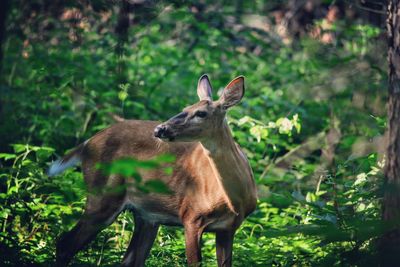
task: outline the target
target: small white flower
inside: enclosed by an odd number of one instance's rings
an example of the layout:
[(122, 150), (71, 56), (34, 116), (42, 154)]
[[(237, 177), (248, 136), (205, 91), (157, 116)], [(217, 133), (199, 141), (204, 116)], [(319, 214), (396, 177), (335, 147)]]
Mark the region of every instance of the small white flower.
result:
[(290, 132), (292, 130), (293, 126), (292, 122), (287, 118), (283, 118), (280, 122), (280, 131), (283, 132)]
[(38, 246), (39, 248), (43, 248), (46, 247), (46, 243), (47, 245), (46, 241), (42, 240), (40, 240)]

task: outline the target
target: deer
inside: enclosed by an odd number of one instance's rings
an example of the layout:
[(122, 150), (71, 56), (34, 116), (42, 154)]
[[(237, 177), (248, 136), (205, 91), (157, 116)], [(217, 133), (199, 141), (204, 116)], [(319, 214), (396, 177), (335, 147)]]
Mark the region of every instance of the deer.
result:
[(111, 162), (120, 158), (129, 157), (139, 160), (147, 160), (166, 153), (174, 155), (176, 159), (173, 164), (173, 172), (169, 174), (160, 169), (139, 171), (143, 180), (159, 178), (170, 188), (171, 194), (144, 193), (131, 186), (117, 192), (106, 191), (102, 193), (88, 194), (83, 214), (72, 230), (61, 235), (56, 244), (56, 266), (67, 266), (78, 251), (95, 238), (98, 233), (113, 222), (123, 210), (133, 211), (134, 223), (133, 235), (122, 261), (122, 266), (144, 266), (160, 226), (184, 226), (185, 252), (188, 266), (201, 266), (201, 237), (204, 232), (215, 232), (217, 262), (218, 266), (232, 266), (232, 256), (234, 234), (246, 217), (255, 210), (257, 201), (257, 192), (252, 170), (248, 160), (241, 148), (234, 140), (226, 118), (227, 110), (240, 102), (245, 92), (244, 77), (240, 76), (232, 80), (224, 89), (218, 100), (213, 101), (211, 84), (207, 75), (202, 75), (198, 81), (197, 90), (199, 102), (184, 108), (183, 111), (164, 122), (137, 120), (121, 120), (109, 127), (102, 130), (57, 161), (53, 162), (48, 172), (50, 177), (58, 174), (80, 162), (87, 189), (120, 186), (126, 184), (126, 178), (115, 174), (108, 175), (95, 167), (98, 162)]

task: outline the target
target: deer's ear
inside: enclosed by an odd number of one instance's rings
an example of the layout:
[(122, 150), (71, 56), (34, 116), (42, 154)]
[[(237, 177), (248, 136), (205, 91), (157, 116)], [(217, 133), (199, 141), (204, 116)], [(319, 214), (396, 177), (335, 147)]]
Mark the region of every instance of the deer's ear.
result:
[(225, 88), (220, 98), (220, 102), (222, 106), (222, 107), (226, 109), (235, 105), (240, 102), (243, 96), (245, 91), (244, 82), (244, 78), (243, 76), (239, 76), (231, 81)]
[(207, 75), (205, 74), (201, 76), (198, 82), (197, 90), (197, 94), (198, 94), (200, 100), (205, 100), (212, 101), (212, 89), (211, 84)]

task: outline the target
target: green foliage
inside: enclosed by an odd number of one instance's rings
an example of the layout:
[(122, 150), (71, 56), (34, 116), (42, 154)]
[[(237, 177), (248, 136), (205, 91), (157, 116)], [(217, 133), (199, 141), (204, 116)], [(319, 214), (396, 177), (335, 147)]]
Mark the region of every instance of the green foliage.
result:
[[(142, 192), (147, 193), (153, 192), (154, 193), (167, 194), (171, 194), (172, 192), (164, 182), (157, 177), (153, 177), (147, 181), (143, 181), (140, 174), (140, 170), (150, 170), (158, 168), (162, 168), (166, 174), (172, 174), (172, 167), (164, 164), (171, 163), (175, 162), (175, 156), (167, 154), (163, 154), (154, 158), (150, 160), (137, 160), (133, 158), (123, 158), (115, 160), (110, 163), (98, 163), (97, 168), (103, 171), (106, 175), (117, 174), (121, 175), (126, 178), (126, 183), (122, 188), (118, 188), (118, 190), (124, 189), (127, 186), (133, 186), (138, 189)], [(115, 190), (115, 188), (102, 188), (105, 190)]]
[[(262, 33), (244, 23), (228, 28), (220, 25), (233, 19), (233, 3), (199, 14), (174, 1), (161, 3), (157, 6), (158, 16), (128, 29), (128, 42), (122, 43), (123, 53), (114, 52), (120, 41), (113, 31), (118, 16), (107, 1), (91, 1), (96, 5), (79, 25), (57, 18), (42, 16), (34, 18), (39, 25), (26, 23), (17, 1), (12, 7), (4, 50), (4, 62), (1, 77), (2, 122), (0, 126), (0, 266), (53, 265), (56, 238), (75, 224), (82, 213), (86, 191), (80, 170), (70, 170), (55, 178), (48, 178), (45, 173), (50, 161), (112, 123), (110, 113), (133, 119), (165, 120), (196, 100), (196, 81), (201, 74), (209, 73), (214, 89), (214, 97), (235, 76), (244, 74), (246, 81), (246, 95), (238, 106), (229, 111), (228, 120), (236, 140), (243, 148), (253, 169), (259, 192), (258, 209), (246, 220), (235, 236), (234, 253), (234, 266), (374, 266), (376, 238), (386, 226), (380, 222), (381, 172), (383, 161), (379, 141), (385, 130), (385, 102), (386, 75), (383, 51), (385, 46), (378, 39), (382, 31), (374, 26), (338, 21), (327, 32), (335, 33), (335, 41), (327, 44), (306, 36), (286, 44), (271, 32)], [(74, 259), (73, 266), (118, 266), (129, 242), (134, 225), (132, 215), (126, 211)], [(172, 171), (167, 165), (175, 159), (166, 156), (148, 161), (124, 159), (98, 166), (107, 173), (123, 175), (144, 192), (169, 193), (169, 188), (157, 179), (144, 183), (137, 171), (166, 165), (166, 172)], [(148, 266), (185, 266), (184, 240), (182, 229), (162, 227), (147, 262)], [(205, 266), (216, 266), (214, 235), (206, 234), (203, 241)], [(260, 1), (243, 3), (245, 11), (263, 16)], [(323, 20), (314, 24), (323, 25)]]
[(52, 260), (54, 242), (57, 236), (67, 229), (70, 224), (79, 217), (82, 211), (82, 207), (85, 190), (81, 175), (76, 172), (70, 172), (59, 179), (49, 179), (43, 171), (46, 167), (45, 163), (54, 151), (52, 148), (27, 145), (23, 144), (13, 144), (13, 153), (2, 153), (1, 156), (7, 165), (2, 167), (0, 202), (1, 248), (3, 264), (12, 266), (47, 262)]

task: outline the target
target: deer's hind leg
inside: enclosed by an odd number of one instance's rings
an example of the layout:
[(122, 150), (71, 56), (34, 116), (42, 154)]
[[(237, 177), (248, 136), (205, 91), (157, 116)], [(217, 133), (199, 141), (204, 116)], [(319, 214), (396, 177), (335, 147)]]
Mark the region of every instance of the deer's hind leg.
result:
[(131, 241), (123, 259), (122, 266), (139, 267), (145, 266), (145, 261), (148, 256), (157, 234), (159, 228), (159, 224), (154, 224), (146, 221), (138, 215), (135, 215), (135, 221), (134, 232)]
[(119, 196), (100, 196), (88, 195), (88, 197), (84, 213), (83, 215), (76, 225), (70, 231), (63, 234), (58, 240), (56, 248), (56, 266), (67, 266), (77, 252), (83, 248), (87, 244), (94, 239), (99, 232), (112, 223), (123, 209), (123, 197)]
[(216, 234), (216, 250), (218, 267), (228, 267), (232, 266), (232, 256), (233, 242), (235, 230), (228, 230), (226, 231), (217, 231)]

